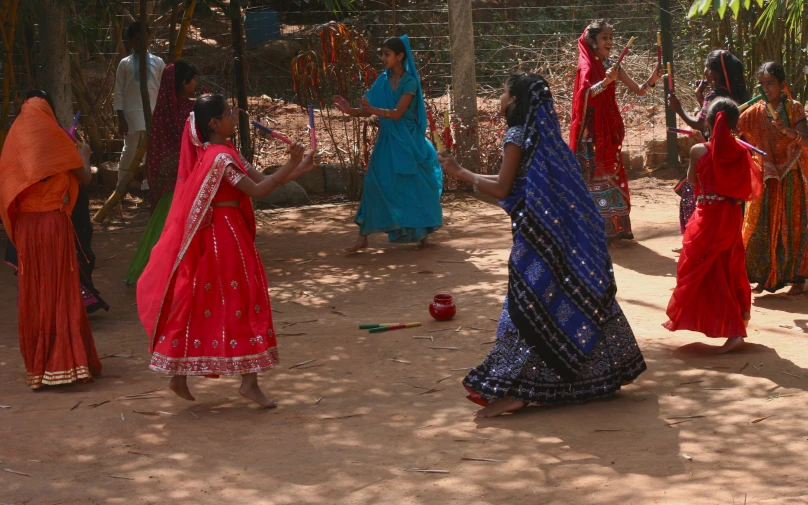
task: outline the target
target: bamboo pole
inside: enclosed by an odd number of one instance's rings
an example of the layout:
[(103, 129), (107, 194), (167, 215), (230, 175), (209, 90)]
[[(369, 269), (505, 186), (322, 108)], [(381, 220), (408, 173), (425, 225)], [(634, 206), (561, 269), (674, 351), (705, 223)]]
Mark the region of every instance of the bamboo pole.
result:
[(174, 61), (180, 60), (190, 24), (196, 4), (196, 0), (189, 0), (189, 1), (186, 7), (180, 32), (177, 38), (177, 41), (175, 47)]

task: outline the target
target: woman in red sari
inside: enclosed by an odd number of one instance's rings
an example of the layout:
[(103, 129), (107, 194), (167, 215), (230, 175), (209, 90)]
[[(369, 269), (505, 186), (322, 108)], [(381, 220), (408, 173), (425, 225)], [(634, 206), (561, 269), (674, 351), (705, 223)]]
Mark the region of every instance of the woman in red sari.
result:
[(728, 98), (716, 98), (710, 105), (707, 115), (707, 122), (712, 132), (711, 141), (692, 147), (688, 180), (696, 189), (697, 208), (686, 228), (681, 255), (677, 269), (677, 284), (667, 308), (668, 321), (663, 326), (672, 331), (687, 330), (700, 332), (712, 338), (727, 338), (725, 344), (719, 349), (719, 353), (728, 352), (742, 345), (750, 315), (751, 303), (751, 289), (746, 272), (746, 256), (742, 234), (743, 215), (742, 202), (754, 199), (761, 191), (761, 175), (748, 151), (737, 143), (731, 133), (737, 126), (740, 113), (734, 102)]
[(614, 41), (613, 27), (604, 19), (590, 23), (578, 40), (579, 56), (574, 88), (569, 143), (582, 167), (584, 179), (604, 221), (607, 242), (634, 238), (629, 217), (630, 203), (628, 180), (622, 158), (622, 144), (625, 134), (623, 121), (616, 99), (616, 80), (620, 81), (640, 97), (654, 87), (663, 70), (658, 67), (643, 84), (638, 84), (610, 57)]
[(20, 346), (27, 373), (27, 383), (33, 390), (45, 385), (56, 385), (88, 381), (101, 372), (101, 364), (96, 351), (79, 285), (79, 268), (70, 214), (76, 204), (80, 183), (90, 182), (91, 174), (89, 164), (90, 149), (86, 144), (78, 151), (71, 140), (58, 124), (47, 94), (42, 91), (29, 92), (19, 115), (11, 127), (0, 157), (0, 216), (7, 233), (18, 254), (18, 327)]
[(269, 409), (277, 404), (267, 399), (257, 384), (257, 372), (271, 368), (279, 359), (264, 268), (254, 242), (256, 228), (251, 198), (262, 198), (283, 184), (311, 170), (314, 166), (313, 152), (303, 158), (304, 147), (297, 143), (292, 146), (290, 160), (271, 176), (265, 176), (241, 160), (238, 151), (227, 139), (235, 133), (237, 113), (221, 95), (205, 95), (197, 100), (183, 135), (177, 186), (165, 228), (137, 285), (138, 313), (150, 338), (151, 369), (173, 375), (169, 386), (179, 397), (194, 401), (186, 380), (188, 375), (243, 375), (239, 393)]

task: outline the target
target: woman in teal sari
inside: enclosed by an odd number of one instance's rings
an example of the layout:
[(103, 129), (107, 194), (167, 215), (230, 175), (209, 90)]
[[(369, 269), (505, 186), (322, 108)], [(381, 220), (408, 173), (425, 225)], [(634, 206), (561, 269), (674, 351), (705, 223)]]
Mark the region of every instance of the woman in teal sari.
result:
[(362, 117), (378, 116), (380, 123), (379, 134), (371, 156), (364, 184), (363, 195), (355, 220), (359, 228), (359, 236), (355, 244), (348, 251), (352, 253), (368, 246), (368, 235), (375, 233), (387, 233), (390, 242), (407, 243), (419, 242), (424, 248), (433, 245), (428, 236), (442, 226), (442, 210), (440, 204), (442, 188), (442, 174), (434, 147), (425, 137), (427, 119), (422, 89), (407, 36), (388, 39), (382, 46), (381, 57), (385, 70), (360, 102), (361, 108), (352, 108), (346, 99), (340, 96), (335, 96), (335, 106), (345, 114)]
[(162, 75), (158, 96), (154, 111), (146, 160), (146, 176), (149, 186), (152, 214), (149, 222), (139, 242), (134, 256), (126, 274), (125, 281), (126, 285), (134, 285), (147, 265), (151, 251), (161, 234), (170, 208), (177, 179), (180, 145), (183, 129), (194, 105), (193, 96), (196, 86), (197, 67), (183, 60), (178, 60), (165, 68)]

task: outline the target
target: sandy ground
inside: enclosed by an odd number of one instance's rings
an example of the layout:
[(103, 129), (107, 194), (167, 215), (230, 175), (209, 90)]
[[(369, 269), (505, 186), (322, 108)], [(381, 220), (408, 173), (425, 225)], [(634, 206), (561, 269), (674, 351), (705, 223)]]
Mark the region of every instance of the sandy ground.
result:
[[(748, 344), (734, 355), (712, 356), (703, 335), (669, 333), (660, 326), (675, 277), (676, 258), (670, 249), (679, 243), (677, 200), (669, 186), (634, 182), (634, 243), (612, 251), (621, 301), (648, 361), (649, 371), (614, 397), (588, 404), (529, 409), (500, 419), (474, 420), (475, 405), (464, 398), (461, 369), (478, 364), (489, 349), (506, 284), (505, 263), (510, 243), (508, 219), (501, 210), (473, 201), (447, 204), (445, 228), (434, 236), (441, 246), (430, 250), (388, 245), (381, 236), (372, 238), (370, 251), (352, 256), (340, 251), (355, 238), (350, 205), (294, 209), (262, 213), (258, 242), (268, 272), (283, 364), (261, 376), (265, 390), (280, 402), (278, 410), (258, 410), (236, 394), (237, 378), (189, 380), (198, 401), (190, 404), (162, 389), (156, 399), (124, 401), (120, 397), (166, 387), (167, 378), (148, 370), (147, 340), (136, 314), (135, 293), (120, 282), (148, 216), (144, 211), (97, 234), (95, 245), (99, 267), (94, 277), (113, 310), (90, 316), (100, 355), (132, 352), (133, 356), (104, 358), (104, 374), (95, 383), (28, 391), (16, 336), (15, 279), (8, 268), (0, 268), (0, 406), (0, 467), (30, 476), (0, 471), (0, 504), (359, 504), (363, 505), (444, 504), (808, 504), (807, 456), (808, 358), (805, 333), (777, 326), (784, 323), (808, 329), (808, 301), (777, 295), (756, 296)], [(431, 322), (426, 306), (437, 292), (449, 292), (457, 298), (458, 316), (450, 323)], [(357, 329), (358, 322), (422, 321), (424, 327), (372, 335)], [(447, 470), (444, 474), (411, 473), (410, 468)], [(164, 411), (172, 415), (147, 416), (133, 411)], [(500, 461), (469, 461), (462, 458), (488, 458)], [(435, 341), (412, 338), (432, 334)]]

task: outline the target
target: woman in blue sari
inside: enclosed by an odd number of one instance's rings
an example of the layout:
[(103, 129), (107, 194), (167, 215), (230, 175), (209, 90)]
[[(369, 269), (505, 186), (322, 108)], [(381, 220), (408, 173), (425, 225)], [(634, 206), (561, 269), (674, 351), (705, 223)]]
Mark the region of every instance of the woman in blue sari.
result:
[(360, 102), (360, 108), (352, 108), (347, 100), (340, 96), (335, 96), (334, 105), (345, 114), (361, 117), (378, 116), (380, 123), (379, 134), (371, 156), (365, 179), (362, 200), (354, 221), (359, 227), (359, 236), (355, 244), (346, 250), (352, 253), (368, 246), (368, 235), (375, 233), (387, 233), (390, 242), (407, 243), (418, 242), (425, 247), (432, 245), (428, 236), (442, 226), (442, 210), (440, 204), (442, 188), (442, 175), (434, 147), (425, 137), (427, 118), (422, 89), (407, 36), (388, 39), (382, 46), (381, 57), (385, 70)]
[(482, 364), (472, 370), (463, 381), (470, 400), (485, 407), (476, 414), (480, 417), (492, 417), (518, 410), (530, 404), (580, 402), (612, 394), (641, 374), (647, 368), (630, 326), (615, 298), (616, 286), (604, 231), (604, 221), (590, 195), (574, 153), (563, 140), (549, 87), (544, 79), (537, 75), (517, 74), (509, 79), (501, 99), (501, 114), (506, 117), (509, 127), (503, 140), (503, 161), (499, 175), (479, 175), (460, 167), (451, 155), (440, 154), (443, 171), (457, 179), (474, 184), (480, 191), (498, 199), (512, 221), (513, 244), (508, 264), (509, 282), (494, 346)]

